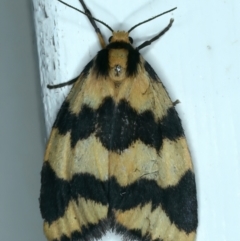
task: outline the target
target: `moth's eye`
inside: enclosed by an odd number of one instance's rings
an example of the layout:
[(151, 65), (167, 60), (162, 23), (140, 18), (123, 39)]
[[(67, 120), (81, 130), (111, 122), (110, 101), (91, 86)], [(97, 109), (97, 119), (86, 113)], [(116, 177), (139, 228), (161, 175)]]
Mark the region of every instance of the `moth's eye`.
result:
[(108, 38), (110, 39), (107, 41), (111, 42), (112, 38), (112, 36)]
[(131, 44), (133, 43), (133, 39), (130, 37), (129, 36), (129, 40)]

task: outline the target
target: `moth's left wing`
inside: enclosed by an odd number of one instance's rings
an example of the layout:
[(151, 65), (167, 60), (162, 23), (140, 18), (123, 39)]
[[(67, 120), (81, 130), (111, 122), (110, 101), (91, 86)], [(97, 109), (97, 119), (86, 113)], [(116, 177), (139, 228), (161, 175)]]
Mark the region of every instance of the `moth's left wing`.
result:
[(46, 149), (41, 176), (40, 208), (44, 221), (44, 231), (49, 241), (91, 240), (101, 237), (108, 227), (107, 220), (109, 206), (108, 203), (108, 152), (95, 135), (97, 120), (97, 110), (107, 94), (106, 88), (102, 89), (104, 84), (96, 80), (96, 76), (92, 68), (94, 61), (93, 59), (85, 68), (79, 78), (73, 86), (69, 94), (61, 107), (54, 124), (52, 130)]

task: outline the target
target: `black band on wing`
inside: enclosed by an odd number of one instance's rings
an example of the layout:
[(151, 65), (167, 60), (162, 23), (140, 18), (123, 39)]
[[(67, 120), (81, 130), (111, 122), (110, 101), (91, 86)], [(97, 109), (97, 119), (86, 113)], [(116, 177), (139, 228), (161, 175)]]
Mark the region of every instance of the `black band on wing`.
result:
[(184, 136), (184, 135), (180, 120), (174, 107), (170, 108), (167, 113), (159, 123), (155, 121), (153, 113), (149, 110), (139, 114), (131, 107), (127, 101), (123, 100), (116, 106), (112, 98), (106, 97), (100, 107), (96, 111), (84, 104), (78, 116), (69, 112), (69, 105), (67, 101), (63, 103), (53, 127), (58, 129), (60, 133), (64, 135), (69, 131), (71, 132), (71, 144), (73, 148), (78, 141), (88, 138), (93, 132), (99, 139), (106, 148), (112, 151), (121, 151), (129, 147), (135, 140), (141, 140), (144, 144), (152, 146), (158, 151), (160, 150), (164, 138), (171, 140), (175, 140)]
[(191, 171), (187, 171), (178, 183), (177, 185), (166, 188), (162, 188), (153, 180), (141, 179), (125, 187), (120, 186), (117, 182), (115, 178), (111, 178), (107, 181), (101, 181), (92, 175), (87, 173), (79, 174), (75, 174), (70, 182), (57, 177), (53, 170), (48, 162), (45, 162), (42, 170), (41, 177), (42, 182), (40, 200), (40, 208), (43, 218), (49, 223), (54, 221), (63, 216), (66, 208), (70, 200), (76, 200), (80, 197), (94, 201), (103, 205), (109, 205), (110, 212), (112, 209), (125, 211), (133, 208), (139, 205), (144, 205), (150, 202), (152, 203), (152, 209), (156, 209), (160, 204), (172, 222), (174, 222), (178, 228), (183, 230), (188, 233), (195, 230), (197, 226), (197, 210), (196, 189), (194, 175)]
[(93, 176), (87, 173), (74, 175), (71, 181), (67, 181), (60, 178), (55, 174), (54, 170), (50, 166), (49, 162), (44, 162), (41, 174), (41, 180), (40, 203), (40, 208), (43, 219), (49, 223), (49, 224), (56, 220), (64, 215), (65, 210), (68, 205), (70, 200), (76, 200), (76, 202), (79, 197), (83, 197), (87, 199), (93, 200), (104, 205), (108, 205), (108, 200), (107, 196), (108, 190), (108, 183), (99, 181)]

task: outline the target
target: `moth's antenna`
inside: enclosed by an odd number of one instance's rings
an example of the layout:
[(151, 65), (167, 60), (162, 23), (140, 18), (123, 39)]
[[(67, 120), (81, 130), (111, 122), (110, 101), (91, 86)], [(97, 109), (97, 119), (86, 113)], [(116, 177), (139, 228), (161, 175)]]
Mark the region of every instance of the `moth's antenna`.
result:
[(68, 4), (67, 3), (60, 0), (56, 0), (67, 6), (85, 15), (102, 24), (106, 27), (112, 32), (113, 32), (113, 29), (108, 25), (102, 21), (96, 18), (91, 15), (89, 15), (89, 14), (82, 11)]
[(158, 39), (168, 31), (171, 27), (174, 20), (173, 18), (172, 18), (167, 26), (168, 27), (166, 27), (157, 35), (151, 39), (146, 41), (136, 48), (136, 50), (139, 50), (149, 45), (153, 42)]
[[(106, 44), (104, 40), (103, 36), (100, 30), (97, 26), (92, 15), (90, 11), (87, 7), (83, 0), (79, 0), (82, 5), (83, 8), (86, 14), (87, 15), (90, 22), (95, 30), (96, 34), (97, 33), (100, 43), (103, 49), (104, 47), (105, 49)], [(112, 33), (114, 31), (109, 27), (111, 29)]]
[(100, 29), (99, 29), (94, 21), (98, 22), (102, 24), (106, 27), (112, 32), (113, 32), (113, 29), (108, 25), (102, 21), (98, 19), (93, 17), (91, 13), (87, 8), (83, 0), (80, 0), (80, 4), (81, 3), (83, 7), (85, 12), (82, 11), (70, 5), (63, 1), (59, 0), (57, 0), (61, 3), (81, 13), (87, 16), (89, 19), (97, 34), (101, 45), (104, 48), (106, 44), (100, 31)]
[(135, 25), (131, 28), (130, 29), (129, 31), (128, 29), (128, 33), (129, 33), (134, 29), (139, 26), (150, 21), (163, 15), (175, 10), (176, 9), (178, 8), (176, 7), (174, 8), (169, 10), (155, 16), (151, 18), (139, 23)]

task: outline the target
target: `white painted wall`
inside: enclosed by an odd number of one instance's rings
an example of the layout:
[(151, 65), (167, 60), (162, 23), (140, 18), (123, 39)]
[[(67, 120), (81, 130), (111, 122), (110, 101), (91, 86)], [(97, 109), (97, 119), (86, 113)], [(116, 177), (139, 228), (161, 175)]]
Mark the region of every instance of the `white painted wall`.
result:
[[(239, 109), (240, 77), (240, 15), (240, 2), (235, 0), (229, 1), (214, 0), (210, 1), (175, 0), (161, 1), (134, 0), (130, 1), (119, 0), (113, 1), (108, 0), (102, 1), (93, 0), (87, 1), (89, 8), (96, 17), (107, 23), (116, 30), (127, 30), (135, 24), (170, 8), (177, 6), (178, 10), (171, 14), (164, 16), (134, 30), (131, 35), (137, 46), (145, 40), (149, 39), (166, 26), (170, 18), (174, 16), (175, 21), (171, 30), (158, 41), (140, 52), (154, 68), (165, 85), (173, 100), (178, 99), (182, 102), (176, 107), (183, 123), (194, 162), (197, 180), (199, 207), (199, 225), (197, 241), (235, 241), (240, 235), (240, 154), (239, 150), (240, 142), (240, 113)], [(67, 87), (55, 90), (48, 90), (45, 85), (64, 82), (77, 76), (88, 61), (93, 58), (100, 47), (96, 36), (86, 17), (75, 11), (55, 1), (39, 0), (33, 0), (36, 24), (40, 72), (47, 133), (49, 132), (57, 112), (62, 102), (69, 90)], [(107, 40), (110, 35), (109, 31), (103, 26), (99, 25)], [(65, 0), (71, 5), (81, 8), (77, 0)]]

